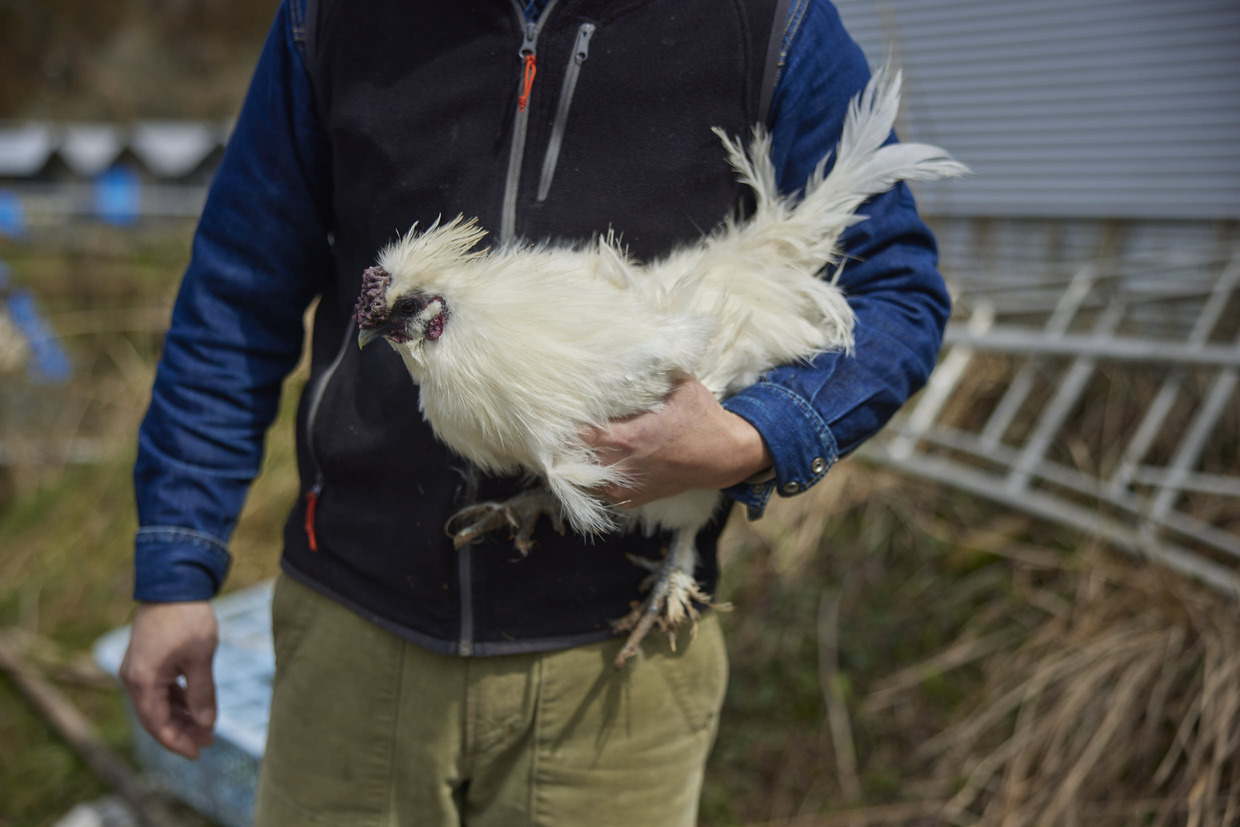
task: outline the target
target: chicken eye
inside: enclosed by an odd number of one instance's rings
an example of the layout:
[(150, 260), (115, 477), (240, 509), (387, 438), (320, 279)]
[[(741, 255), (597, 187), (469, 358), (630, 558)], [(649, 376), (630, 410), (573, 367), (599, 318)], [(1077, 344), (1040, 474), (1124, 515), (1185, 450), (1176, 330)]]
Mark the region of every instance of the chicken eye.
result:
[(397, 315), (406, 316), (410, 316), (414, 315), (420, 311), (421, 304), (416, 298), (410, 297), (404, 297), (397, 300), (392, 308)]

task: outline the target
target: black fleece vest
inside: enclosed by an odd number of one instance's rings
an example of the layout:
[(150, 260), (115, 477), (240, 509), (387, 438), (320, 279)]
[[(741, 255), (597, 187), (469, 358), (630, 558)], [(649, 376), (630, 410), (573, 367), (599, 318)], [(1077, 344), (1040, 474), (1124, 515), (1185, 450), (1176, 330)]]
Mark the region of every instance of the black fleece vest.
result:
[[(335, 280), (326, 286), (315, 316), (311, 373), (298, 418), (298, 445), (304, 493), (287, 524), (284, 566), (288, 572), (408, 639), (444, 653), (489, 654), (555, 648), (607, 637), (611, 621), (626, 614), (645, 574), (624, 555), (659, 556), (662, 538), (560, 536), (542, 525), (532, 554), (521, 559), (502, 532), (459, 552), (444, 534), (447, 515), (476, 498), (504, 498), (529, 482), (482, 478), (434, 438), (418, 411), (417, 391), (393, 350), (378, 346), (359, 351), (350, 317), (364, 271), (380, 248), (416, 222), (425, 227), (439, 217), (476, 216), (497, 241), (506, 231), (518, 239), (583, 241), (613, 228), (636, 257), (651, 258), (716, 226), (743, 198), (711, 126), (741, 135), (759, 121), (776, 0), (552, 0), (534, 32), (526, 26), (516, 0), (459, 0), (428, 3), (377, 0), (311, 4), (306, 59), (332, 150)], [(722, 513), (699, 537), (701, 582), (713, 589)]]

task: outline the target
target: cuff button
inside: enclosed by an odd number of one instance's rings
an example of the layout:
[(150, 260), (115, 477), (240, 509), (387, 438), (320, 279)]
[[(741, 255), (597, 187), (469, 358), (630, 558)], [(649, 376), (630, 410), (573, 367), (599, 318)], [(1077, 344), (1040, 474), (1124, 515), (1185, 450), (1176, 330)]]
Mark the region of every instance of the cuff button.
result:
[(786, 495), (793, 495), (797, 493), (801, 490), (801, 486), (796, 481), (791, 481), (784, 484), (781, 489), (782, 493)]
[(821, 475), (827, 470), (827, 462), (822, 458), (820, 457), (813, 460), (811, 467), (812, 472), (816, 475)]

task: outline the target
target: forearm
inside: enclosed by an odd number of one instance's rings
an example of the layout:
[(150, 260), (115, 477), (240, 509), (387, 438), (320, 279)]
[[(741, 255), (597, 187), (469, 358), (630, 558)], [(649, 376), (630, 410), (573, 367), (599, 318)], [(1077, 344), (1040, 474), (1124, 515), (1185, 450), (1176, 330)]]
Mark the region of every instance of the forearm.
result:
[(139, 450), (134, 479), (140, 529), (136, 542), (136, 598), (147, 602), (211, 598), (222, 584), (229, 560), (226, 546), (251, 481), (260, 467), (264, 435), (276, 413), (282, 381), (300, 356), (303, 310), (324, 282), (330, 261), (327, 233), (329, 160), (325, 141), (313, 113), (310, 88), (294, 44), (287, 8), (280, 8), (195, 235), (192, 258), (181, 285), (146, 416), (139, 431)]
[[(763, 485), (734, 487), (728, 494), (746, 503), (756, 517), (773, 490), (789, 496), (805, 491), (824, 476), (837, 459), (877, 432), (925, 381), (936, 360), (950, 306), (947, 291), (937, 270), (937, 253), (933, 237), (919, 216), (908, 188), (902, 185), (863, 204), (857, 212), (867, 218), (847, 230), (841, 242), (844, 266), (837, 280), (856, 316), (853, 353), (826, 353), (807, 364), (782, 366), (769, 371), (760, 382), (723, 403), (727, 409), (747, 419), (767, 441), (773, 458), (774, 481)], [(866, 83), (870, 75), (864, 56), (844, 31), (834, 8), (819, 0), (808, 0), (803, 12), (788, 29), (785, 64), (771, 113), (772, 155), (781, 188), (792, 193), (803, 186), (815, 164), (835, 150), (849, 101)]]
[(763, 436), (771, 450), (775, 475), (768, 486), (734, 488), (728, 493), (749, 505), (756, 517), (772, 491), (791, 497), (815, 485), (835, 463), (881, 429), (907, 399), (923, 385), (935, 363), (950, 306), (946, 289), (936, 269), (933, 241), (901, 191), (884, 195), (870, 205), (869, 233), (853, 237), (850, 251), (858, 259), (847, 265), (839, 281), (856, 316), (853, 353), (824, 353), (807, 364), (784, 365), (767, 372), (758, 383), (723, 402), (727, 409), (747, 419)]

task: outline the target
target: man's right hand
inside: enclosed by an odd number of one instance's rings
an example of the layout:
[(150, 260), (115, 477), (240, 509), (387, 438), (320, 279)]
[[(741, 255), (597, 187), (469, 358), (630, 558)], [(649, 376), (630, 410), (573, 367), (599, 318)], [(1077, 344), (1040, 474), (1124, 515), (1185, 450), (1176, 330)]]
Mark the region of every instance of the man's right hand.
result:
[(138, 718), (146, 730), (165, 748), (191, 759), (197, 759), (200, 748), (210, 745), (217, 712), (212, 663), (218, 639), (218, 623), (210, 604), (204, 601), (141, 604), (135, 615), (130, 643), (119, 670), (119, 677), (129, 694)]

